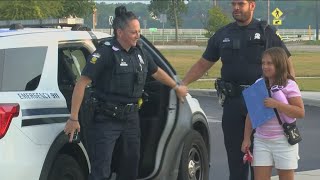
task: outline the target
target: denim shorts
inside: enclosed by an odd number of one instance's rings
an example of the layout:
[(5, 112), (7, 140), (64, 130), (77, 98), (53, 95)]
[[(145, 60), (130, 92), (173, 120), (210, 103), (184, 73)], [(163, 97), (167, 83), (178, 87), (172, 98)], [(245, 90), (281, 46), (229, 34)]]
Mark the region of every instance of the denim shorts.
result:
[(286, 137), (284, 136), (283, 136), (276, 139), (265, 139), (257, 137), (254, 137), (254, 138), (253, 161), (252, 166), (273, 166), (277, 169), (284, 170), (289, 170), (296, 169), (298, 168), (299, 152), (299, 146), (298, 144), (292, 145), (289, 144)]

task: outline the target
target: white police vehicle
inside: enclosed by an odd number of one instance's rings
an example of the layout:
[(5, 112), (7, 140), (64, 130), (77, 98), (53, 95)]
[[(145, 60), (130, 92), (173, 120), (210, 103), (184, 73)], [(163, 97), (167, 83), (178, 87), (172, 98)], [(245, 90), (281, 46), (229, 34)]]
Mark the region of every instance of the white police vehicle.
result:
[[(72, 91), (76, 81), (79, 77), (81, 71), (86, 63), (86, 57), (96, 49), (96, 45), (111, 37), (105, 33), (79, 30), (78, 19), (53, 19), (37, 21), (19, 21), (26, 27), (21, 29), (0, 29), (0, 180), (52, 180), (69, 179), (86, 180), (90, 169), (89, 159), (86, 150), (85, 127), (90, 120), (88, 115), (91, 109), (89, 105), (85, 99), (79, 116), (82, 127), (81, 143), (68, 143), (68, 138), (63, 132), (66, 120), (69, 116)], [(140, 110), (142, 139), (141, 156), (139, 171), (139, 179), (168, 180), (207, 180), (209, 172), (210, 148), (210, 133), (206, 117), (197, 100), (188, 95), (186, 103), (182, 104), (178, 102), (175, 91), (151, 78), (146, 83), (145, 90), (149, 96)], [(175, 71), (157, 49), (148, 41), (142, 37), (143, 46), (151, 53), (156, 63), (170, 75), (178, 80)], [(67, 26), (74, 23), (73, 30), (62, 28), (25, 28), (29, 26), (43, 26), (56, 25)], [(0, 26), (10, 25), (10, 21), (0, 21)], [(113, 167), (116, 172), (116, 152), (114, 156)], [(87, 96), (92, 91), (90, 86), (86, 91)]]

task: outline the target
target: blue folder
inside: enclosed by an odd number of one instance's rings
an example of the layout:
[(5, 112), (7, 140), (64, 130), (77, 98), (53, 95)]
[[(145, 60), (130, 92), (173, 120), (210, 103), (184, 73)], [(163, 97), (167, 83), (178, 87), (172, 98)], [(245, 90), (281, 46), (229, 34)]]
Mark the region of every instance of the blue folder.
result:
[(242, 92), (248, 111), (250, 119), (251, 119), (252, 127), (254, 129), (275, 117), (276, 117), (274, 110), (272, 108), (268, 108), (264, 106), (264, 102), (265, 98), (269, 97), (267, 88), (264, 79), (261, 79)]

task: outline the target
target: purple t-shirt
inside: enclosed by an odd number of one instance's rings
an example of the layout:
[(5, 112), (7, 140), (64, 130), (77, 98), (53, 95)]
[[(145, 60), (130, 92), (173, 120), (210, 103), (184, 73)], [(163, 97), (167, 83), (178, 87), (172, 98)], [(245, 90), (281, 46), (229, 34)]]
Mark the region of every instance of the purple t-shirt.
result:
[[(284, 87), (271, 87), (271, 94), (272, 98), (273, 98), (284, 103), (288, 104), (288, 99), (295, 97), (301, 97), (301, 93), (297, 84), (295, 81), (289, 79), (287, 85)], [(256, 128), (256, 131), (255, 136), (261, 138), (268, 139), (272, 139), (280, 137), (284, 135), (283, 129), (280, 125), (276, 117)], [(297, 118), (291, 118), (287, 116), (283, 113), (279, 112), (279, 115), (282, 121), (282, 122), (286, 122), (290, 123), (294, 122)]]

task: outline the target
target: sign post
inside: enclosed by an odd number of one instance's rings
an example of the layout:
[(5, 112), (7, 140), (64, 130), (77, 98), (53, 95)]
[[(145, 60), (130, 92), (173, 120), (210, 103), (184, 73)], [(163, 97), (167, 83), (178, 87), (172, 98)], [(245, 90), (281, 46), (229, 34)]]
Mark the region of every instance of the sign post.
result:
[(151, 32), (153, 38), (152, 42), (154, 45), (154, 36), (153, 32), (157, 32), (157, 28), (149, 28), (149, 32)]
[(94, 31), (97, 24), (97, 9), (95, 8), (93, 9), (92, 20), (93, 29)]
[[(282, 25), (282, 19), (279, 18), (283, 15), (283, 12), (278, 8), (276, 8), (272, 13), (273, 17), (274, 17), (273, 21), (273, 25), (278, 26)], [(278, 28), (275, 29), (277, 29), (276, 33), (280, 38), (281, 40), (282, 38), (281, 36), (278, 32)]]
[(110, 30), (110, 36), (111, 34), (111, 29), (113, 22), (114, 17), (113, 16), (109, 16), (109, 20), (108, 18)]
[(161, 22), (163, 26), (162, 27), (162, 43), (164, 46), (164, 25), (167, 21), (167, 15), (165, 14), (160, 14), (160, 24)]

